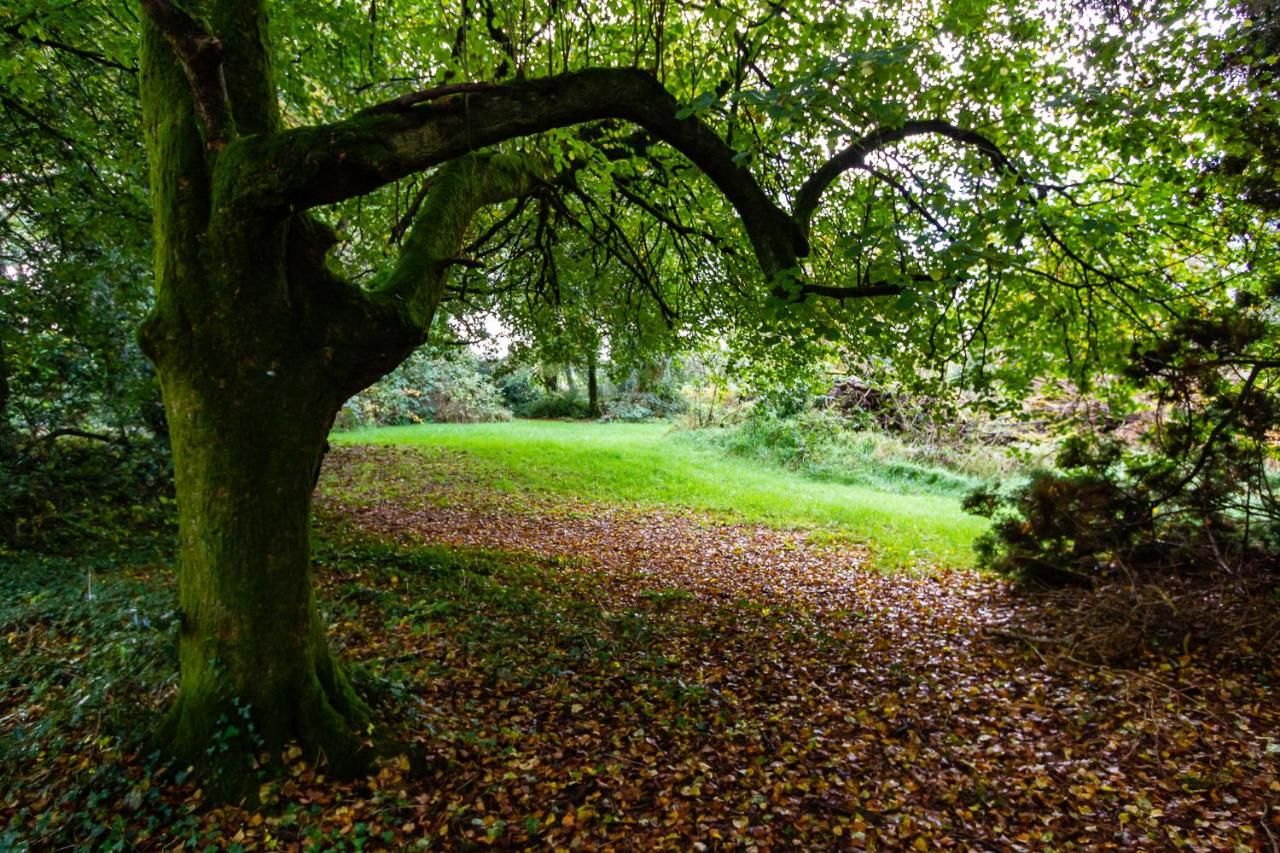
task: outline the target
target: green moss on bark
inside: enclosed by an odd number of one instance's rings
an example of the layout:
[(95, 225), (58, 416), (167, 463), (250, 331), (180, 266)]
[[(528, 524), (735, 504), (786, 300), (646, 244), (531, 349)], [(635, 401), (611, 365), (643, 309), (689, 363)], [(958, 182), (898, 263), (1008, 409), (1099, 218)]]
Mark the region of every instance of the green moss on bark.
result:
[(289, 377), (263, 375), (263, 379), (174, 375), (172, 368), (163, 374), (179, 499), (179, 599), (182, 621), (179, 643), (180, 675), (178, 698), (161, 738), (181, 761), (198, 766), (221, 794), (235, 796), (257, 784), (251, 761), (259, 752), (277, 753), (286, 743), (297, 741), (337, 772), (355, 772), (367, 756), (361, 736), (369, 717), (328, 648), (313, 597), (309, 551), (310, 497), (335, 403), (310, 389), (306, 374)]
[[(262, 768), (254, 769), (255, 757), (297, 742), (337, 773), (357, 772), (366, 763), (368, 713), (328, 648), (313, 597), (308, 538), (311, 494), (328, 429), (345, 394), (324, 340), (307, 336), (305, 285), (290, 269), (289, 217), (238, 208), (226, 186), (250, 171), (232, 143), (220, 152), (204, 149), (188, 81), (162, 34), (150, 22), (144, 23), (142, 85), (156, 237), (156, 306), (141, 335), (160, 376), (173, 450), (179, 511), (180, 681), (175, 704), (158, 734), (159, 745), (183, 763), (197, 767), (209, 792), (233, 800), (257, 792)], [(260, 0), (220, 0), (196, 10), (215, 26), (240, 70), (228, 73), (228, 89), (240, 129), (269, 132), (278, 122)]]
[(395, 306), (409, 324), (427, 329), (443, 293), (450, 267), (464, 245), (467, 232), (476, 214), (482, 207), (527, 193), (544, 170), (540, 163), (529, 157), (491, 154), (476, 154), (461, 158), (441, 167), (436, 174), (431, 190), (422, 204), (404, 241), (398, 262), (390, 275), (376, 290), (374, 298)]

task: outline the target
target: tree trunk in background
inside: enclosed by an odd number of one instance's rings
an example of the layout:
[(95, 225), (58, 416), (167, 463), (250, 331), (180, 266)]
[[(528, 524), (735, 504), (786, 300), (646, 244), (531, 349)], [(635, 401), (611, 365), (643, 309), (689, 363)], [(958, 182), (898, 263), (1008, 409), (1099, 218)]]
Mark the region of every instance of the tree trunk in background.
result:
[(602, 414), (599, 398), (598, 379), (598, 355), (594, 348), (588, 351), (587, 361), (588, 377), (588, 404), (589, 414), (594, 418), (599, 418)]
[(0, 437), (7, 432), (8, 423), (7, 416), (7, 407), (10, 394), (9, 375), (4, 345), (3, 329), (0, 329)]
[(14, 435), (9, 423), (7, 406), (9, 402), (11, 390), (9, 382), (9, 370), (4, 347), (4, 329), (0, 327), (0, 459), (6, 458), (12, 453), (14, 441)]

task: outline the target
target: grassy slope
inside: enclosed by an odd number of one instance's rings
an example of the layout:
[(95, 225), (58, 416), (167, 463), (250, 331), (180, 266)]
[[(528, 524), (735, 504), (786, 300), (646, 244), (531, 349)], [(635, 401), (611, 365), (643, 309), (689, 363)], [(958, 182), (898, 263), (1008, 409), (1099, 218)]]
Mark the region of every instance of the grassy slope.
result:
[(860, 486), (815, 481), (791, 472), (728, 456), (695, 444), (663, 424), (609, 424), (519, 421), (510, 423), (474, 425), (427, 425), (364, 430), (336, 435), (335, 442), (432, 446), (462, 452), (475, 461), (495, 489), (543, 491), (601, 501), (684, 507), (780, 525), (818, 526), (870, 545), (878, 561), (887, 566), (907, 566), (927, 561), (966, 566), (972, 562), (970, 544), (985, 523), (963, 513), (954, 497), (892, 494)]

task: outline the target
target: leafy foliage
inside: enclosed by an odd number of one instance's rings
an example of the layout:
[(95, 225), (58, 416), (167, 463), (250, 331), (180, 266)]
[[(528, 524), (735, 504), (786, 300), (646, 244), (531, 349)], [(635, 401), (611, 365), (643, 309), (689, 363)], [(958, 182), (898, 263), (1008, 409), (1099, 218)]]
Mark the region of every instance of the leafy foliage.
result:
[(461, 423), (507, 420), (512, 414), (504, 405), (502, 393), (474, 355), (460, 348), (419, 350), (389, 375), (347, 402), (338, 422), (340, 428), (373, 425), (391, 425), (426, 422)]
[(1259, 304), (1182, 321), (1151, 347), (1134, 346), (1129, 375), (1146, 394), (1151, 408), (1139, 418), (1144, 427), (1137, 441), (1118, 433), (1119, 419), (1100, 423), (1097, 432), (1077, 435), (1063, 445), (1056, 471), (1041, 471), (1025, 486), (1003, 497), (979, 492), (969, 500), (970, 508), (998, 521), (981, 545), (982, 560), (991, 566), (1047, 582), (1093, 583), (1121, 572), (1201, 574), (1211, 570), (1267, 565), (1277, 555), (1280, 514), (1272, 489), (1276, 452), (1273, 437), (1280, 420), (1280, 405), (1274, 387), (1274, 321), (1270, 307)]
[(19, 444), (0, 456), (0, 554), (9, 549), (69, 555), (95, 549), (107, 555), (129, 540), (131, 527), (144, 531), (173, 529), (173, 481), (166, 450), (149, 442), (122, 444), (72, 437)]
[(8, 3), (0, 12), (0, 181), (6, 189), (0, 201), (0, 346), (6, 364), (11, 395), (0, 416), (33, 435), (64, 427), (163, 432), (156, 414), (159, 394), (150, 368), (135, 343), (133, 333), (148, 306), (151, 251), (144, 160), (137, 132), (140, 123), (133, 10), (106, 0), (68, 5), (26, 2)]

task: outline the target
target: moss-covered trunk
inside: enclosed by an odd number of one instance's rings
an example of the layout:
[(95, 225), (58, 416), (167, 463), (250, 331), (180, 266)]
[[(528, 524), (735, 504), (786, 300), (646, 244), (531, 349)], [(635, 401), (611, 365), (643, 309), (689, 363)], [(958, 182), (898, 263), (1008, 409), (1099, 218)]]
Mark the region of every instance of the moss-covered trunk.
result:
[[(335, 366), (335, 352), (351, 341), (346, 332), (367, 320), (325, 271), (322, 255), (332, 239), (309, 217), (237, 207), (225, 188), (246, 174), (229, 149), (234, 132), (267, 134), (278, 127), (261, 0), (214, 0), (190, 5), (218, 30), (228, 63), (226, 81), (234, 115), (223, 119), (223, 138), (214, 141), (192, 98), (192, 86), (169, 37), (150, 20), (144, 29), (142, 85), (156, 244), (156, 304), (142, 332), (143, 345), (158, 370), (173, 453), (179, 518), (180, 679), (176, 701), (160, 732), (159, 747), (202, 772), (205, 789), (232, 800), (258, 790), (254, 760), (296, 741), (334, 773), (362, 766), (368, 715), (334, 659), (314, 600), (309, 551), (311, 497), (331, 420), (345, 397), (406, 349), (362, 354), (372, 365), (360, 376)], [(178, 14), (161, 5), (160, 16)]]
[(287, 368), (264, 371), (262, 376), (219, 377), (216, 371), (187, 373), (171, 363), (161, 368), (173, 447), (180, 520), (179, 591), (181, 612), (179, 693), (163, 733), (163, 743), (183, 762), (195, 763), (214, 773), (210, 784), (230, 796), (252, 782), (250, 758), (296, 740), (338, 773), (358, 768), (362, 756), (360, 735), (368, 716), (331, 654), (313, 596), (309, 552), (310, 497), (335, 406), (309, 384), (305, 370), (289, 376)]

